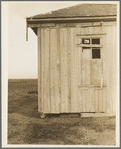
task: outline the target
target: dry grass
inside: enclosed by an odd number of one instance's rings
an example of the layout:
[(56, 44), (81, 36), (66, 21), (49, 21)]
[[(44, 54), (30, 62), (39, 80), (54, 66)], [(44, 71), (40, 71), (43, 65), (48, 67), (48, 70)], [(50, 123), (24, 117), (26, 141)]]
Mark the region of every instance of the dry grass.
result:
[(61, 145), (59, 144), (70, 145), (115, 145), (115, 117), (85, 118), (72, 118), (66, 117), (68, 118), (62, 118), (58, 116), (60, 115), (52, 116), (48, 116), (43, 119), (40, 119), (40, 114), (38, 113), (37, 106), (37, 80), (13, 80), (15, 81), (10, 80), (8, 85), (9, 89), (8, 99), (8, 143), (11, 144), (54, 144)]

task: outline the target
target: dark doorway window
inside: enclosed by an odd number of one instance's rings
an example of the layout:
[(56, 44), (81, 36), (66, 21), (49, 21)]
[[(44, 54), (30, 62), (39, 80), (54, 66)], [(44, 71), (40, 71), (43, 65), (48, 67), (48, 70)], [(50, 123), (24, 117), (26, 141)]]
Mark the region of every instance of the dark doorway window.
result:
[(100, 59), (101, 58), (100, 55), (100, 48), (92, 48), (92, 59)]

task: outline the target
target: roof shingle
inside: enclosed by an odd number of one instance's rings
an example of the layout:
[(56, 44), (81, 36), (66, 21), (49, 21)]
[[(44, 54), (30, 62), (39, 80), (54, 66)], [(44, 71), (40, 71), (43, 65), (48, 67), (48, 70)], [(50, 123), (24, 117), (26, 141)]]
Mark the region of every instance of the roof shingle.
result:
[(69, 7), (62, 9), (58, 9), (60, 10), (53, 11), (49, 13), (42, 14), (36, 15), (32, 17), (29, 18), (36, 19), (57, 18), (79, 17), (84, 17), (89, 16), (87, 17), (96, 16), (112, 16), (117, 15), (117, 5), (115, 4), (81, 4), (77, 5)]

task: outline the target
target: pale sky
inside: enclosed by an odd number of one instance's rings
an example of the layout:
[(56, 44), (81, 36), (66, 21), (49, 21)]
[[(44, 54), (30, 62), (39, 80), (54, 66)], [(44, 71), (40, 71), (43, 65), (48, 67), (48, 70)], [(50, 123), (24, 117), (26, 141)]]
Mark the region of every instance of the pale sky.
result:
[(9, 79), (14, 78), (12, 79), (21, 78), (38, 78), (38, 52), (37, 45), (38, 47), (37, 41), (37, 37), (31, 29), (29, 27), (28, 34), (28, 41), (26, 41), (26, 19), (24, 18), (39, 14), (48, 12), (62, 8), (64, 8), (82, 3), (82, 1), (78, 1), (68, 2), (67, 1), (63, 2), (48, 2), (50, 1), (44, 2), (16, 2), (13, 1), (9, 2), (2, 2), (2, 20), (4, 25), (3, 30), (4, 30), (3, 35), (7, 30), (4, 26), (8, 27), (8, 31), (4, 37), (7, 37), (8, 34), (8, 41), (7, 43), (7, 38), (4, 39), (4, 44), (8, 44), (8, 77)]

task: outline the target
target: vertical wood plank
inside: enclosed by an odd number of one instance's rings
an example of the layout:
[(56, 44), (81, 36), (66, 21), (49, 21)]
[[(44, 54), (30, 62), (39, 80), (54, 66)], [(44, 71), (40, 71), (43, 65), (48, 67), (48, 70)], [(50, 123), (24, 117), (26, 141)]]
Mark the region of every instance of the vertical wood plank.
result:
[(49, 68), (49, 62), (50, 64), (49, 59), (49, 54), (50, 56), (49, 51), (49, 28), (45, 29), (44, 30), (44, 38), (43, 45), (44, 43), (43, 56), (43, 103), (44, 113), (50, 113), (50, 97), (49, 93), (50, 91), (50, 87), (49, 82), (50, 84), (49, 80), (50, 82), (49, 77), (50, 79), (49, 73), (50, 75)]
[(79, 112), (83, 112), (83, 98), (82, 89), (78, 88), (78, 102), (79, 108)]
[(106, 112), (107, 110), (106, 106), (107, 108), (107, 95), (106, 88), (104, 88), (103, 91), (103, 112), (107, 113)]
[(81, 66), (82, 70), (82, 80), (81, 78), (82, 85), (90, 85), (90, 81), (91, 83), (90, 79), (91, 71), (90, 70), (90, 66), (91, 64), (89, 60), (83, 60), (82, 63), (82, 68)]
[(110, 105), (111, 101), (111, 97), (112, 98), (110, 93), (111, 91), (111, 85), (112, 79), (111, 81), (112, 77), (112, 70), (111, 72), (112, 67), (111, 63), (112, 59), (112, 49), (110, 45), (112, 45), (111, 36), (113, 35), (110, 34), (111, 30), (111, 26), (108, 26), (107, 28), (107, 26), (104, 28), (106, 33), (107, 33), (107, 37), (105, 38), (107, 38), (106, 47), (106, 70), (107, 68), (106, 73), (106, 80), (107, 94), (107, 105), (106, 109), (107, 113), (108, 113), (112, 112), (110, 111), (111, 109)]
[(78, 68), (78, 73), (77, 78), (78, 82), (77, 80), (78, 86), (81, 86), (82, 82), (81, 81), (81, 68), (82, 70), (81, 66), (81, 62), (82, 48), (81, 47), (77, 47), (77, 55), (78, 59), (76, 60), (78, 60), (77, 64)]
[(103, 93), (102, 89), (98, 90), (99, 94), (98, 92), (99, 99), (98, 97), (99, 101), (99, 112), (103, 112)]
[(67, 57), (67, 29), (65, 28), (61, 28), (60, 31), (60, 47), (61, 55), (60, 53), (61, 57), (61, 112), (68, 112), (68, 64), (67, 60), (68, 62)]
[(82, 90), (82, 106), (83, 112), (86, 112), (85, 107), (85, 97), (84, 90)]
[(88, 89), (86, 93), (86, 101), (85, 102), (86, 112), (91, 112), (91, 106), (92, 106), (91, 102), (90, 93), (90, 89)]
[(109, 90), (110, 98), (110, 113), (114, 112), (113, 111), (113, 99), (114, 95), (113, 97), (114, 93), (114, 88), (113, 87), (115, 83), (114, 80), (113, 74), (115, 74), (114, 69), (114, 63), (116, 63), (112, 60), (114, 60), (113, 56), (114, 57), (113, 53), (114, 54), (113, 50), (114, 52), (115, 47), (113, 47), (113, 37), (114, 39), (113, 34), (114, 36), (113, 31), (113, 26), (110, 26), (110, 34), (109, 32), (110, 36), (110, 45), (109, 46), (110, 50), (109, 48), (110, 52), (110, 74), (111, 72), (110, 77), (110, 92)]
[(40, 64), (41, 62), (40, 71), (42, 72), (40, 72), (41, 86), (41, 108), (42, 112), (44, 112), (43, 101), (44, 103), (43, 96), (43, 57), (44, 43), (44, 32), (42, 28), (41, 30), (41, 60)]
[(71, 112), (71, 53), (70, 42), (71, 44), (70, 37), (70, 29), (68, 26), (67, 31), (67, 59), (68, 73), (68, 112)]
[(95, 112), (98, 112), (99, 111), (98, 100), (98, 92), (95, 88), (94, 93), (95, 105)]
[(58, 67), (58, 71), (59, 81), (58, 79), (59, 83), (59, 103), (58, 101), (59, 107), (59, 112), (61, 112), (61, 58), (60, 54), (61, 56), (60, 47), (60, 28), (59, 24), (56, 24), (57, 30), (57, 49), (58, 53), (57, 51), (58, 55), (58, 58), (59, 62)]
[(75, 102), (74, 100), (75, 106), (75, 112), (80, 112), (79, 102), (78, 97), (78, 80), (79, 82), (78, 77), (78, 60), (79, 62), (78, 48), (76, 46), (76, 32), (77, 32), (76, 28), (73, 28), (73, 35), (74, 43), (73, 43), (75, 51)]
[(59, 54), (59, 50), (57, 46), (57, 42), (58, 44), (57, 40), (58, 36), (57, 38), (57, 29), (50, 29), (50, 86), (51, 102), (51, 113), (59, 113), (60, 111), (60, 73), (59, 75), (60, 71), (60, 67)]
[[(94, 90), (95, 89), (91, 88), (85, 87), (87, 88), (80, 89), (80, 94), (79, 99), (80, 97), (81, 105), (80, 112), (94, 112), (96, 111), (94, 110), (98, 108), (98, 104), (96, 103), (97, 104), (95, 107), (95, 98), (94, 93), (95, 95)], [(97, 91), (96, 94), (97, 96)], [(97, 109), (96, 112), (98, 111)]]
[(45, 67), (44, 69), (45, 61), (45, 57), (44, 59), (45, 55), (45, 29), (43, 29), (43, 43), (42, 56), (42, 90), (43, 88), (42, 93), (43, 101), (42, 106), (43, 106), (43, 112), (47, 111), (45, 110), (47, 109), (44, 109), (45, 108), (44, 105), (46, 100), (45, 96), (46, 92), (46, 88), (45, 84), (46, 86), (45, 81), (45, 73), (47, 72), (44, 71)]
[[(78, 108), (78, 112), (82, 112), (82, 106), (83, 108), (82, 103), (82, 92), (80, 87), (81, 85), (81, 54), (82, 50), (81, 47), (76, 47), (77, 51), (77, 94)], [(76, 29), (76, 34), (81, 34), (81, 27), (79, 24)], [(80, 44), (81, 40), (80, 38), (76, 38), (77, 42), (75, 42)]]
[[(89, 95), (90, 101), (90, 108), (89, 112), (95, 112), (95, 108), (94, 105), (95, 107), (94, 98), (94, 88), (90, 88), (90, 97)], [(87, 104), (88, 104), (88, 103), (87, 102)]]
[(83, 112), (89, 112), (90, 103), (89, 100), (90, 100), (89, 97), (89, 90), (87, 89), (83, 89)]
[(77, 84), (78, 85), (77, 81), (78, 71), (77, 73), (78, 69), (78, 54), (77, 56), (78, 52), (76, 46), (76, 37), (75, 39), (76, 35), (76, 28), (71, 28), (71, 36), (70, 34), (71, 41), (71, 45), (70, 43), (71, 47), (71, 89), (72, 105), (72, 112), (79, 112), (79, 107), (80, 109), (78, 102), (77, 94), (78, 92), (78, 88)]
[[(116, 113), (116, 89), (117, 91), (116, 86), (117, 88), (116, 84), (117, 80), (116, 82), (117, 77), (116, 79), (117, 75), (116, 74), (116, 69), (117, 65), (116, 64), (116, 58), (117, 60), (116, 55), (117, 57), (116, 53), (118, 53), (114, 50), (113, 51), (113, 73), (114, 71), (113, 76), (114, 80), (113, 81), (113, 85), (114, 83), (113, 88), (114, 92), (113, 97), (113, 113)], [(112, 28), (113, 32), (113, 39), (112, 43), (113, 45), (113, 49), (115, 49), (117, 50), (117, 47), (116, 42), (117, 44), (116, 36), (117, 38), (116, 33), (116, 26), (113, 26), (113, 30)]]
[(100, 85), (101, 86), (102, 72), (102, 62), (98, 60), (93, 60), (92, 63), (92, 83), (95, 85)]
[(103, 25), (103, 32), (106, 33), (107, 33), (107, 35), (103, 37), (103, 74), (104, 82), (104, 86), (106, 86), (106, 87), (103, 91), (103, 110), (106, 114), (108, 109), (108, 104), (109, 104), (107, 100), (108, 100), (108, 84), (109, 86), (108, 77), (109, 77), (108, 74), (109, 64), (108, 66), (109, 60), (108, 50), (109, 52), (108, 48), (109, 50), (108, 46), (110, 45), (106, 43), (109, 43), (107, 27), (104, 27)]
[(41, 112), (42, 112), (42, 100), (41, 102), (42, 98), (41, 93), (42, 88), (41, 85), (41, 75), (42, 71), (41, 70), (42, 65), (41, 58), (42, 60), (41, 49), (42, 51), (41, 46), (41, 28), (38, 28), (37, 32), (38, 38), (38, 111)]

